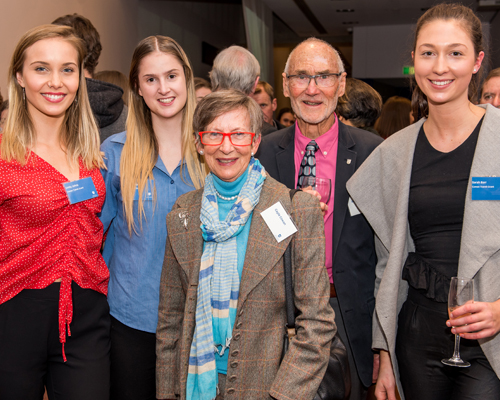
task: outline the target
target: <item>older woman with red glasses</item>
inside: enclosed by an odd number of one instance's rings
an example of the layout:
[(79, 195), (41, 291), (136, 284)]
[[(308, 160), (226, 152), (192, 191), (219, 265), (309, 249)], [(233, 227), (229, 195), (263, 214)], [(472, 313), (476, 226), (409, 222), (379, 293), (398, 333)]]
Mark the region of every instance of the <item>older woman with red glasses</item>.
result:
[[(159, 315), (157, 334), (157, 397), (161, 399), (223, 399), (228, 394), (238, 393), (246, 399), (282, 398), (313, 399), (327, 366), (331, 341), (335, 333), (334, 315), (329, 303), (329, 284), (325, 269), (323, 217), (317, 199), (309, 194), (297, 193), (292, 202), (287, 188), (270, 177), (254, 155), (258, 148), (263, 117), (259, 106), (254, 100), (237, 91), (224, 90), (210, 94), (200, 101), (195, 112), (194, 123), (198, 152), (203, 154), (211, 172), (206, 178), (204, 188), (181, 196), (167, 218), (168, 237), (161, 281)], [(290, 242), (292, 246), (297, 335), (280, 363), (286, 321), (283, 255)], [(295, 234), (282, 233), (283, 241), (272, 233), (275, 228), (265, 210), (278, 211), (284, 220), (290, 215), (298, 230)]]

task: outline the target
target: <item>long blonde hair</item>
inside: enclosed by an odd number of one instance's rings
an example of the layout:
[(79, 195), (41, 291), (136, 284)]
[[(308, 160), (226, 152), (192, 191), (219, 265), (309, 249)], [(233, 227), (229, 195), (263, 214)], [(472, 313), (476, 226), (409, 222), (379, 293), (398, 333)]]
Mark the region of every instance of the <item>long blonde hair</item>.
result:
[[(192, 70), (189, 60), (181, 47), (171, 38), (157, 35), (143, 39), (135, 49), (132, 59), (129, 80), (130, 87), (129, 98), (129, 110), (127, 120), (127, 135), (120, 162), (121, 190), (125, 215), (130, 234), (136, 230), (133, 213), (135, 191), (137, 186), (139, 196), (138, 205), (139, 222), (142, 226), (142, 220), (145, 216), (143, 193), (148, 181), (154, 181), (153, 170), (159, 156), (159, 145), (153, 129), (151, 112), (139, 92), (139, 81), (138, 77), (140, 64), (143, 58), (154, 52), (160, 52), (174, 56), (182, 64), (185, 77), (187, 92), (187, 100), (182, 112), (182, 146), (181, 179), (185, 170), (182, 164), (186, 164), (189, 175), (196, 189), (203, 186), (205, 176), (209, 172), (198, 154), (194, 143), (192, 126), (196, 100)], [(156, 198), (154, 187), (154, 200)]]
[(0, 151), (2, 160), (10, 161), (14, 159), (24, 166), (28, 160), (30, 152), (36, 142), (36, 134), (33, 122), (26, 105), (23, 89), (17, 80), (17, 73), (22, 73), (27, 49), (40, 40), (56, 38), (61, 38), (72, 44), (78, 53), (79, 75), (79, 87), (75, 100), (66, 111), (59, 134), (61, 144), (66, 151), (68, 162), (72, 165), (77, 165), (80, 157), (87, 169), (91, 169), (104, 166), (100, 148), (99, 132), (88, 100), (86, 83), (83, 71), (83, 62), (85, 55), (84, 43), (74, 35), (72, 28), (66, 26), (42, 25), (27, 32), (20, 40), (13, 54), (9, 70), (9, 111), (2, 139)]

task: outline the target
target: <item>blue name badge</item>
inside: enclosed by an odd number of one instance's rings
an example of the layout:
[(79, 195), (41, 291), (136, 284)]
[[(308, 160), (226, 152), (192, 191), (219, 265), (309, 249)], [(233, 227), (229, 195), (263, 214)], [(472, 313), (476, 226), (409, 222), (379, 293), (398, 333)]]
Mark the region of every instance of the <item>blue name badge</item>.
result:
[(472, 200), (500, 200), (500, 177), (471, 177), (472, 183)]
[(95, 198), (99, 196), (91, 177), (86, 178), (66, 183), (62, 183), (67, 194), (70, 204), (74, 204), (80, 202), (90, 199)]

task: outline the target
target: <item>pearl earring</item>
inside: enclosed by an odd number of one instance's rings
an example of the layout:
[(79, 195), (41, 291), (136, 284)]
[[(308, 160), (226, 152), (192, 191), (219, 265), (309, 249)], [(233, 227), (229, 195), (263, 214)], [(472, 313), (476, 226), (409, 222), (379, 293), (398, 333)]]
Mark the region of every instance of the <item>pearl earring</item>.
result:
[(251, 156), (254, 156), (254, 152), (251, 152)]
[(204, 151), (202, 150), (200, 150), (199, 153), (200, 155), (204, 155)]

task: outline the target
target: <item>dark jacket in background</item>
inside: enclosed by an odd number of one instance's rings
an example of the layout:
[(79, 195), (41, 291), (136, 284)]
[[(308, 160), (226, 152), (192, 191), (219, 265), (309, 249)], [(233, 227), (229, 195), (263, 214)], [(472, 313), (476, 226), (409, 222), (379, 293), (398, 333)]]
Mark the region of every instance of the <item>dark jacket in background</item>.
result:
[(118, 86), (105, 82), (93, 79), (86, 78), (88, 95), (90, 104), (92, 110), (100, 131), (100, 137), (101, 143), (108, 137), (116, 133), (122, 132), (126, 130), (126, 121), (128, 109), (125, 105), (122, 98), (123, 94), (123, 90)]
[[(351, 216), (348, 207), (349, 195), (346, 188), (347, 181), (370, 154), (383, 140), (372, 133), (346, 125), (339, 121), (339, 130), (334, 199), (333, 240), (331, 244), (333, 248), (333, 277), (342, 318), (349, 342), (345, 344), (351, 348), (359, 376), (364, 386), (369, 387), (372, 382), (373, 356), (372, 349), (372, 319), (375, 302), (374, 294), (376, 257), (373, 231), (362, 213)], [(271, 176), (291, 189), (295, 187), (294, 140), (296, 124), (271, 134), (263, 138), (256, 156)]]

